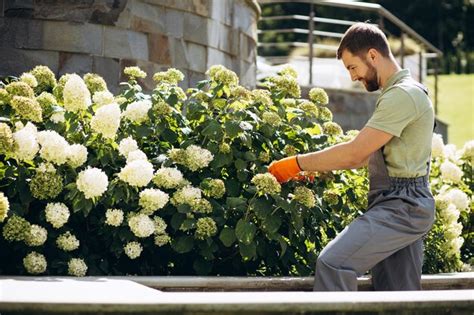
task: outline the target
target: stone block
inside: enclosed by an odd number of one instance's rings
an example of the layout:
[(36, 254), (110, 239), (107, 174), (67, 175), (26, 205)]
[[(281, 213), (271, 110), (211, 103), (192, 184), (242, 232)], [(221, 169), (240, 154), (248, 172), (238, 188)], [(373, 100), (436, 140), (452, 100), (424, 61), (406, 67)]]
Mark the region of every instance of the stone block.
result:
[(239, 29), (245, 33), (249, 36), (254, 36), (254, 32), (256, 38), (256, 24), (257, 20), (256, 13), (245, 1), (241, 0), (237, 0), (233, 2), (233, 21), (232, 26), (237, 29)]
[(107, 83), (108, 88), (111, 92), (116, 93), (120, 90), (119, 85), (121, 74), (121, 70), (120, 65), (118, 59), (98, 56), (92, 56), (93, 61), (92, 72), (96, 73), (102, 76)]
[(148, 37), (149, 61), (160, 64), (171, 65), (171, 59), (169, 43), (167, 36), (159, 34), (148, 34)]
[(207, 70), (206, 67), (207, 63), (206, 56), (206, 46), (201, 45), (192, 43), (187, 43), (187, 53), (189, 68), (191, 70), (203, 73)]
[[(178, 1), (172, 0), (144, 0), (144, 2), (165, 7), (171, 9), (183, 11), (188, 12), (193, 12), (197, 14), (205, 17), (209, 16), (209, 9), (211, 5), (211, 0), (182, 0)], [(228, 1), (224, 0), (222, 1)]]
[(107, 57), (124, 58), (148, 60), (149, 56), (148, 51), (148, 39), (146, 35), (142, 33), (129, 30), (119, 29), (114, 27), (104, 26), (104, 51), (103, 55)]
[(239, 76), (241, 85), (251, 89), (255, 88), (256, 84), (256, 67), (255, 63), (251, 63), (243, 61), (241, 61), (240, 64), (240, 74)]
[(93, 58), (89, 55), (64, 52), (59, 52), (59, 63), (58, 72), (59, 76), (60, 76), (66, 73), (76, 73), (82, 75), (89, 72), (92, 72), (93, 64)]
[(103, 28), (101, 25), (85, 23), (83, 24), (53, 21), (42, 21), (42, 41), (41, 48), (48, 50), (52, 50), (70, 52), (76, 52), (90, 54), (100, 55), (102, 51), (102, 36)]
[(209, 28), (208, 27), (208, 19), (202, 17), (194, 14), (188, 13), (184, 13), (184, 40), (205, 45), (208, 45)]
[(188, 63), (187, 50), (186, 43), (183, 38), (179, 39), (176, 39), (172, 37), (169, 37), (170, 52), (172, 61), (172, 65), (177, 68), (187, 68), (189, 67)]
[(176, 38), (180, 38), (183, 37), (184, 27), (184, 12), (175, 10), (173, 9), (168, 9), (166, 10), (165, 21), (166, 21), (165, 26), (165, 31), (168, 36), (172, 36)]
[(229, 27), (221, 24), (218, 29), (219, 38), (218, 47), (219, 49), (228, 53), (233, 54), (232, 47), (232, 40), (233, 40), (231, 35), (232, 29)]
[(144, 3), (140, 1), (128, 1), (132, 3), (130, 6), (130, 29), (142, 32), (155, 33), (165, 33), (166, 29), (165, 22), (166, 24), (166, 18), (165, 9), (162, 7), (150, 4)]
[(233, 70), (233, 65), (231, 56), (219, 50), (209, 47), (207, 49), (207, 69), (211, 67), (213, 65), (222, 65), (228, 68)]
[(210, 9), (210, 16), (212, 19), (217, 21), (223, 24), (230, 26), (232, 25), (232, 2), (230, 1), (215, 0), (211, 0), (212, 2)]
[(14, 47), (0, 46), (0, 54), (2, 57), (2, 62), (0, 62), (0, 76), (11, 75), (18, 76), (25, 72), (30, 70), (39, 65), (47, 65), (57, 76), (58, 72), (58, 67), (59, 53), (54, 51), (32, 50), (15, 49)]

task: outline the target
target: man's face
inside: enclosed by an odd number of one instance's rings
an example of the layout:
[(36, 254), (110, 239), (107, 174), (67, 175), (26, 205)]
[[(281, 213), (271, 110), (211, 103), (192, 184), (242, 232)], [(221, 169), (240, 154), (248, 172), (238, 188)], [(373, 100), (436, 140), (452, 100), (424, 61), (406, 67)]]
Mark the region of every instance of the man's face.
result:
[(367, 58), (363, 59), (357, 55), (353, 55), (350, 51), (344, 50), (341, 58), (346, 68), (349, 71), (352, 81), (361, 81), (365, 87), (367, 91), (371, 92), (379, 89), (378, 76), (377, 71)]

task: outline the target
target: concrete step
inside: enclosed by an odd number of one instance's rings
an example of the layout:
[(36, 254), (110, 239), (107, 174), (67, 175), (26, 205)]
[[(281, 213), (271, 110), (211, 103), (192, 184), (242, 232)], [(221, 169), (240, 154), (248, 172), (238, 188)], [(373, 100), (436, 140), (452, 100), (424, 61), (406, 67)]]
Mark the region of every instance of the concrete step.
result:
[[(122, 279), (131, 280), (149, 287), (165, 291), (312, 291), (314, 281), (313, 277), (214, 277), (180, 276), (129, 276), (125, 277), (107, 277), (110, 279)], [(474, 289), (474, 272), (465, 272), (463, 273), (451, 273), (422, 276), (422, 286), (424, 290)], [(373, 289), (370, 277), (360, 277), (358, 280), (358, 287), (359, 291), (369, 291)]]
[(423, 314), (427, 315), (448, 314), (472, 314), (474, 310), (474, 290), (397, 291), (387, 292), (237, 292), (163, 292), (139, 284), (133, 281), (127, 280), (99, 278), (37, 277), (8, 279), (4, 278), (0, 280), (0, 314), (7, 314), (172, 314), (195, 315), (233, 315), (242, 314), (257, 315), (284, 314), (288, 315), (297, 314)]

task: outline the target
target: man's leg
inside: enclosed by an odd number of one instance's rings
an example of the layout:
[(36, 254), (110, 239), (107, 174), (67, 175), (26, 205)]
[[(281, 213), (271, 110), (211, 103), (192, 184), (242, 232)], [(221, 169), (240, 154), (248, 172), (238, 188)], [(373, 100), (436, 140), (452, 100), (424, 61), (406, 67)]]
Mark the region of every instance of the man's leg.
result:
[(373, 267), (371, 271), (372, 275), (372, 283), (374, 287), (374, 290), (380, 291), (397, 290), (421, 290), (421, 278), (423, 259), (423, 240), (421, 238), (410, 245), (400, 250), (383, 260)]
[(357, 218), (323, 249), (317, 260), (314, 291), (342, 291), (357, 290), (357, 277), (369, 270), (378, 263), (421, 238), (431, 222), (427, 219), (423, 227), (419, 227), (418, 231), (410, 226), (410, 215), (400, 207), (395, 211), (389, 207), (381, 207), (372, 210)]

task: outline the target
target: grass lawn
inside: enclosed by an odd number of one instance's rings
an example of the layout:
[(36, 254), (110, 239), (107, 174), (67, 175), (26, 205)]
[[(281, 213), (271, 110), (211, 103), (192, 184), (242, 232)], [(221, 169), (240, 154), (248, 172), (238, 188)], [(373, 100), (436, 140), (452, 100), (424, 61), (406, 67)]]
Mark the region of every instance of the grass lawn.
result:
[[(474, 74), (470, 74), (456, 75), (453, 74), (449, 75), (440, 75), (438, 84), (439, 90), (438, 118), (448, 124), (448, 143), (453, 143), (459, 148), (463, 146), (466, 141), (470, 140), (474, 140)], [(431, 93), (431, 97), (434, 103), (434, 77), (430, 76), (427, 83)]]

